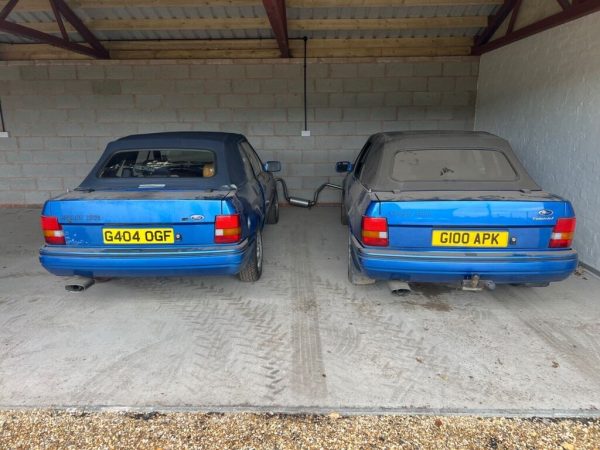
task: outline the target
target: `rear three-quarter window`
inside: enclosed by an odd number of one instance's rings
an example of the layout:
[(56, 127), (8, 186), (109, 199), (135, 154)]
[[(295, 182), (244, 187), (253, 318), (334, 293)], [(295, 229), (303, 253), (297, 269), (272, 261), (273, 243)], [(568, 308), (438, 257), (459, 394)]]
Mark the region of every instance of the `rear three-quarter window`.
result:
[(478, 149), (421, 149), (400, 151), (395, 154), (392, 170), (392, 178), (397, 181), (515, 181), (519, 176), (505, 155), (501, 151)]
[(169, 178), (209, 178), (215, 176), (215, 155), (211, 150), (193, 149), (145, 149), (141, 150), (132, 150), (120, 151), (114, 154), (98, 174), (99, 178), (150, 178), (154, 177)]

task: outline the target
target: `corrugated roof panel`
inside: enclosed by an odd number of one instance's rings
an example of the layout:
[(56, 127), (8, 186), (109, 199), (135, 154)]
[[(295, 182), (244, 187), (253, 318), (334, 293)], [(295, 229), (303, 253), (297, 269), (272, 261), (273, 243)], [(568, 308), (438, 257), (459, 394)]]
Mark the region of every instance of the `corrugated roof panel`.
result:
[(270, 39), (274, 37), (270, 30), (156, 30), (140, 31), (130, 30), (124, 31), (120, 30), (118, 31), (99, 31), (94, 34), (101, 40), (171, 40), (194, 39), (198, 40), (213, 39), (257, 39), (261, 38)]
[(226, 18), (255, 18), (266, 17), (265, 9), (261, 6), (233, 7), (216, 6), (212, 7), (201, 6), (197, 7), (158, 7), (146, 8), (122, 6), (117, 8), (78, 8), (76, 11), (79, 17), (85, 20), (118, 19), (124, 20), (131, 19), (158, 19), (162, 18), (169, 19), (198, 18), (213, 18), (217, 19)]
[(306, 36), (310, 39), (368, 39), (389, 38), (412, 37), (473, 37), (481, 30), (477, 28), (466, 29), (461, 27), (460, 29), (445, 29), (391, 30), (337, 30), (307, 31), (299, 30), (290, 32), (290, 38), (294, 39), (298, 39)]
[(364, 7), (320, 8), (288, 8), (287, 13), (288, 19), (362, 19), (394, 18), (415, 17), (435, 17), (486, 16), (493, 14), (499, 5), (488, 5), (424, 6), (405, 6), (383, 7)]
[[(288, 19), (361, 19), (429, 17), (489, 16), (496, 12), (499, 5), (482, 5), (362, 7), (312, 8), (287, 8)], [(212, 18), (216, 19), (237, 18), (265, 18), (266, 14), (263, 5), (247, 6), (146, 7), (131, 7), (123, 6), (112, 8), (75, 8), (75, 12), (84, 21), (101, 20), (172, 19), (191, 19)], [(181, 39), (243, 39), (274, 38), (272, 30), (266, 29), (220, 30), (207, 29), (189, 30), (92, 30), (100, 40), (158, 40)], [(356, 38), (354, 39), (413, 37), (473, 37), (482, 29), (474, 28), (459, 28), (461, 29), (369, 30), (317, 30), (313, 31), (289, 30), (290, 38), (300, 38), (306, 35), (310, 38), (326, 38), (333, 39)], [(21, 23), (54, 23), (55, 19), (52, 11), (25, 12), (17, 9), (9, 15), (9, 20)], [(23, 43), (32, 41), (28, 39), (0, 33), (0, 42)], [(81, 41), (77, 32), (69, 34), (73, 41)], [(54, 35), (60, 36), (57, 25)]]
[(7, 20), (14, 22), (24, 23), (31, 23), (54, 22), (56, 20), (52, 11), (45, 11), (25, 12), (21, 10), (12, 11)]

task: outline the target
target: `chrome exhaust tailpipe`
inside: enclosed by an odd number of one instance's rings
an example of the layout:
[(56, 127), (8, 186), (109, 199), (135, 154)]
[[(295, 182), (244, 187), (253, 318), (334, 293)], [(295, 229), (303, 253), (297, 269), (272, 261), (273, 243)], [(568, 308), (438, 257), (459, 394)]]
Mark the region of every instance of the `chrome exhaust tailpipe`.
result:
[(95, 280), (91, 278), (77, 276), (75, 277), (69, 278), (68, 282), (65, 285), (65, 289), (70, 292), (81, 292), (85, 290), (94, 284)]
[(310, 208), (312, 206), (310, 200), (300, 198), (296, 197), (290, 197), (287, 199), (290, 204), (290, 205), (300, 207), (306, 208)]
[(413, 291), (412, 290), (408, 283), (399, 281), (391, 280), (392, 281), (388, 281), (388, 286), (392, 294), (398, 296), (404, 296), (409, 294)]

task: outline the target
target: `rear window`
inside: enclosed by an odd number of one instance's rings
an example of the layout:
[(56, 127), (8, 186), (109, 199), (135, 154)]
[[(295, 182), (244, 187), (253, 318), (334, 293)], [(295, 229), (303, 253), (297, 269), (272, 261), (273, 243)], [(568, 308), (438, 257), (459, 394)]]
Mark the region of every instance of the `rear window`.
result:
[(166, 178), (211, 178), (216, 174), (215, 161), (215, 155), (213, 151), (200, 149), (142, 149), (140, 150), (127, 150), (116, 152), (98, 174), (99, 178), (151, 178), (155, 177)]
[(421, 149), (400, 151), (395, 154), (392, 171), (392, 179), (403, 182), (408, 181), (515, 181), (518, 177), (516, 171), (502, 152), (494, 150), (474, 149)]

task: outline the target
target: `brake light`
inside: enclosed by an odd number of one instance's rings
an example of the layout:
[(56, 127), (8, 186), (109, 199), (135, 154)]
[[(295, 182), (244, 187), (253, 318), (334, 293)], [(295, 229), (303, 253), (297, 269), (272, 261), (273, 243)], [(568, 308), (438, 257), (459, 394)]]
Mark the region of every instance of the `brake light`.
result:
[(373, 246), (388, 246), (389, 244), (387, 219), (385, 218), (371, 217), (363, 216), (362, 220), (361, 233), (363, 244)]
[(58, 221), (58, 217), (48, 216), (41, 216), (41, 226), (46, 244), (57, 245), (66, 245), (64, 234), (62, 227)]
[(215, 219), (215, 235), (214, 239), (215, 243), (238, 243), (241, 239), (241, 226), (239, 214), (235, 214), (231, 215), (218, 215)]
[(573, 239), (576, 226), (576, 218), (560, 218), (557, 222), (553, 229), (549, 245), (550, 248), (570, 248), (572, 244)]

